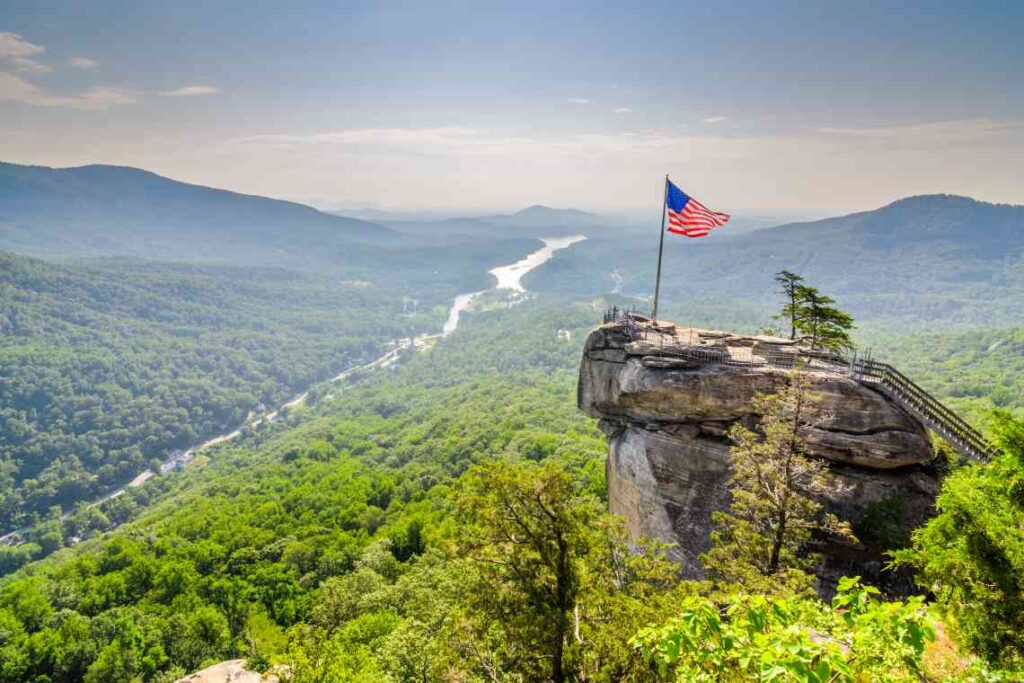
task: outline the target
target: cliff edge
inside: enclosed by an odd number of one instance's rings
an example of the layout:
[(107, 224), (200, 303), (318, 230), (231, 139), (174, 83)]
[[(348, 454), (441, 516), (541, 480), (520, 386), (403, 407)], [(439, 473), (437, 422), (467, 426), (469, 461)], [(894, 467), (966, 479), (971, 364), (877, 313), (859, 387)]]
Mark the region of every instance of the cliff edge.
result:
[(808, 356), (789, 340), (659, 324), (655, 327), (642, 319), (607, 323), (591, 333), (585, 344), (579, 377), (578, 404), (581, 410), (597, 419), (609, 442), (607, 473), (610, 512), (624, 517), (631, 536), (648, 536), (674, 544), (669, 554), (680, 563), (683, 576), (701, 579), (704, 575), (698, 557), (708, 549), (712, 513), (729, 505), (729, 447), (726, 431), (737, 421), (754, 428), (760, 417), (753, 412), (752, 399), (759, 392), (773, 393), (787, 381), (787, 373), (800, 362), (829, 421), (806, 433), (812, 456), (827, 460), (836, 484), (821, 504), (854, 527), (858, 544), (817, 538), (814, 549), (824, 556), (818, 571), (825, 593), (841, 575), (859, 575), (896, 595), (912, 589), (908, 578), (884, 569), (886, 551), (905, 543), (910, 531), (931, 516), (940, 484), (926, 427), (883, 393), (852, 378), (842, 365)]

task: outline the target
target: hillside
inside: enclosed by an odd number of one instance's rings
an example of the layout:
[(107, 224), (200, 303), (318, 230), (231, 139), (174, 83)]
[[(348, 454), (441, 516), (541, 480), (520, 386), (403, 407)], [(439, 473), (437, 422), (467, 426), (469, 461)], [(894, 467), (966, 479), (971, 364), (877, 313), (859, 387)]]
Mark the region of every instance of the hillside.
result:
[[(767, 305), (774, 296), (773, 274), (783, 268), (798, 272), (842, 302), (863, 322), (907, 325), (1016, 323), (1024, 313), (1024, 206), (990, 204), (963, 197), (932, 195), (903, 199), (878, 209), (814, 222), (785, 225), (719, 240), (730, 227), (703, 240), (667, 237), (662, 288), (665, 314), (678, 318), (733, 302), (741, 309), (746, 306), (751, 313)], [(587, 296), (614, 290), (613, 270), (622, 278), (622, 292), (632, 296), (651, 296), (657, 250), (657, 229), (652, 227), (649, 243), (595, 238), (569, 253), (558, 254), (546, 268), (528, 276), (526, 286)], [(761, 318), (747, 324), (762, 325), (770, 322)]]
[(383, 250), (374, 259), (330, 275), (268, 267), (188, 265), (117, 259), (96, 259), (55, 263), (0, 252), (0, 536), (58, 505), (65, 511), (136, 476), (155, 460), (239, 425), (252, 410), (281, 403), (308, 385), (377, 356), (389, 340), (440, 329), (456, 293), (484, 289), (494, 280), (485, 269), (517, 259), (536, 245), (530, 240), (514, 240), (455, 249)]
[(166, 258), (224, 260), (241, 255), (249, 262), (287, 260), (316, 251), (331, 254), (351, 244), (388, 242), (395, 234), (381, 225), (321, 212), (304, 205), (179, 182), (136, 168), (96, 165), (73, 168), (53, 168), (0, 163), (0, 249), (51, 255), (127, 254)]
[(569, 229), (580, 229), (593, 228), (601, 222), (601, 218), (595, 214), (576, 209), (558, 209), (540, 205), (533, 205), (511, 214), (492, 215), (481, 217), (481, 220), (495, 225), (522, 228), (549, 228), (554, 226)]
[[(139, 514), (138, 520), (103, 537), (106, 515), (80, 516), (75, 531), (93, 538), (0, 583), (0, 619), (10, 614), (4, 609), (27, 596), (42, 611), (24, 622), (30, 634), (50, 618), (58, 590), (71, 590), (63, 619), (86, 631), (51, 633), (50, 656), (23, 657), (27, 632), (8, 619), (12, 637), (0, 642), (1, 682), (45, 674), (55, 681), (115, 681), (124, 671), (99, 653), (105, 649), (134, 658), (127, 675), (137, 672), (144, 653), (159, 648), (163, 654), (154, 668), (182, 675), (239, 650), (248, 631), (268, 656), (284, 652), (286, 630), (331, 620), (333, 630), (352, 620), (349, 643), (332, 658), (348, 659), (366, 678), (309, 678), (301, 680), (387, 680), (369, 656), (389, 633), (414, 658), (418, 640), (408, 638), (398, 622), (444, 611), (453, 595), (436, 585), (442, 578), (439, 553), (450, 487), (466, 467), (498, 456), (525, 461), (552, 457), (572, 468), (596, 493), (601, 494), (603, 444), (592, 422), (577, 412), (572, 400), (578, 342), (558, 337), (555, 329), (568, 328), (579, 334), (592, 318), (587, 308), (532, 310), (522, 307), (475, 323), (393, 374), (381, 374), (328, 400), (299, 423), (251, 435), (244, 444), (220, 448), (207, 468), (159, 478), (153, 491), (139, 490), (123, 498), (105, 512), (119, 521)], [(131, 645), (99, 626), (109, 622), (138, 629)], [(426, 553), (422, 575), (401, 580)], [(331, 589), (352, 607), (316, 607), (333, 601)], [(296, 639), (296, 647), (313, 647), (314, 633)], [(153, 538), (164, 549), (155, 554), (142, 538)], [(367, 594), (364, 606), (351, 589)]]
[[(430, 353), (421, 353), (393, 371), (373, 375), (276, 426), (248, 434), (243, 441), (219, 448), (206, 466), (163, 478), (127, 495), (101, 513), (79, 514), (63, 526), (49, 523), (48, 538), (58, 545), (73, 532), (88, 539), (0, 581), (0, 610), (10, 635), (0, 646), (7, 682), (46, 676), (52, 681), (173, 680), (208, 663), (237, 656), (293, 665), (297, 681), (485, 680), (490, 662), (512, 672), (528, 666), (518, 655), (533, 623), (550, 624), (550, 613), (524, 595), (509, 597), (507, 584), (495, 585), (473, 561), (473, 546), (464, 545), (476, 530), (460, 512), (460, 499), (483, 472), (563, 472), (570, 484), (568, 505), (586, 516), (607, 504), (604, 439), (593, 421), (581, 416), (574, 404), (580, 344), (598, 312), (560, 301), (469, 316), (466, 326)], [(583, 550), (577, 623), (583, 644), (571, 645), (604, 680), (652, 680), (626, 642), (638, 629), (679, 612), (681, 603), (707, 587), (675, 582), (674, 573), (644, 554), (627, 556), (608, 517), (586, 517), (598, 541)], [(872, 633), (866, 648), (876, 651), (882, 641)], [(472, 646), (487, 653), (483, 661), (465, 648)], [(898, 604), (886, 604), (885, 624)], [(129, 521), (120, 528), (104, 533), (112, 523)]]

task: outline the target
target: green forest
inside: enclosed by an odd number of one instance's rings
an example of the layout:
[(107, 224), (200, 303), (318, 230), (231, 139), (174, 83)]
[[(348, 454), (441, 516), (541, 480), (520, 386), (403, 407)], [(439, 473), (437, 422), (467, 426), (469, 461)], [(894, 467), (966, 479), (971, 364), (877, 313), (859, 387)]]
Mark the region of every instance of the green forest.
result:
[(679, 582), (658, 543), (630, 546), (620, 522), (606, 514), (605, 439), (574, 403), (579, 345), (600, 311), (554, 299), (468, 316), (464, 328), (436, 348), (349, 385), (320, 389), (320, 402), (213, 452), (205, 465), (159, 479), (141, 505), (119, 503), (123, 524), (21, 569), (0, 583), (0, 681), (172, 681), (208, 663), (239, 656), (258, 671), (285, 664), (292, 683), (358, 681), (934, 681), (1015, 680), (1024, 652), (1020, 615), (1021, 555), (1019, 486), (1024, 458), (1024, 425), (1004, 414), (994, 428), (1007, 456), (989, 465), (966, 468), (949, 479), (936, 520), (917, 533), (897, 560), (915, 568), (935, 602), (887, 600), (851, 576), (829, 604), (792, 582), (786, 589), (750, 591), (734, 581)]
[(461, 290), (485, 287), (490, 278), (479, 265), (514, 260), (537, 244), (530, 239), (502, 242), (377, 255), (398, 268), (392, 272), (367, 259), (357, 268), (340, 268), (327, 275), (263, 267), (182, 265), (117, 259), (47, 262), (0, 252), (0, 534), (38, 520), (57, 506), (68, 512), (75, 505), (123, 484), (168, 455), (241, 425), (252, 412), (279, 405), (310, 385), (379, 356), (389, 341), (441, 328), (451, 298)]
[(0, 683), (1024, 683), (1024, 0), (985, 2), (543, 2), (209, 2), (0, 0)]

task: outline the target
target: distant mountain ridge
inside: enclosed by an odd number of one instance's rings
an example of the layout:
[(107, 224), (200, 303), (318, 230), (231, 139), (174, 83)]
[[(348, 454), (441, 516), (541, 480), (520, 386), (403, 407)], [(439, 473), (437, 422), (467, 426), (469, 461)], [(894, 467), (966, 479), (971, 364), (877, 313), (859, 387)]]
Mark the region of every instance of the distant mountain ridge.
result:
[(557, 209), (541, 205), (533, 205), (513, 213), (455, 217), (439, 220), (395, 220), (385, 221), (386, 225), (415, 239), (456, 238), (469, 238), (495, 234), (495, 231), (505, 231), (508, 236), (555, 237), (581, 233), (594, 234), (607, 228), (608, 222), (598, 215), (577, 209)]
[(1015, 247), (1024, 249), (1024, 206), (1008, 204), (993, 204), (964, 196), (945, 194), (930, 194), (901, 198), (877, 209), (813, 221), (786, 224), (766, 229), (760, 234), (760, 239), (791, 235), (809, 236), (852, 239), (859, 236), (866, 247), (873, 243), (879, 248), (925, 241), (941, 241), (958, 244), (973, 251), (1002, 256)]
[[(818, 220), (770, 227), (724, 239), (728, 226), (705, 240), (666, 239), (664, 255), (662, 292), (668, 312), (674, 304), (691, 315), (702, 306), (720, 313), (725, 307), (773, 310), (779, 303), (772, 275), (783, 268), (798, 273), (861, 318), (899, 319), (913, 325), (940, 321), (947, 324), (1013, 324), (1024, 314), (1024, 206), (989, 203), (966, 197), (942, 194), (907, 197), (873, 210)], [(609, 239), (592, 239), (562, 254), (525, 279), (525, 287), (592, 295), (621, 290), (635, 296), (650, 296), (653, 287), (656, 248), (614, 236)]]
[(371, 222), (328, 214), (302, 204), (180, 182), (137, 168), (102, 165), (61, 168), (0, 163), (0, 248), (39, 254), (119, 254), (210, 259), (233, 259), (244, 250), (270, 262), (291, 252), (319, 248), (329, 251), (346, 244), (387, 242), (396, 236), (392, 230)]
[(540, 205), (532, 205), (512, 214), (485, 216), (480, 219), (494, 223), (534, 227), (542, 227), (553, 225), (591, 227), (600, 222), (600, 217), (595, 214), (573, 208), (563, 209), (558, 209)]

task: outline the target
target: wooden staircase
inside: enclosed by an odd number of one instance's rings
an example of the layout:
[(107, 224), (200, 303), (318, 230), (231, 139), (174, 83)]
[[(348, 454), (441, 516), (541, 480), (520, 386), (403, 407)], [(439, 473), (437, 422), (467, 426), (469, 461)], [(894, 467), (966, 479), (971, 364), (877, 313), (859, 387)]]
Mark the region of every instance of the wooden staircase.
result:
[(945, 439), (956, 451), (969, 460), (986, 461), (999, 454), (999, 450), (991, 444), (976, 430), (954, 412), (892, 366), (875, 361), (854, 358), (849, 365), (853, 377), (860, 382), (877, 387), (927, 426)]

